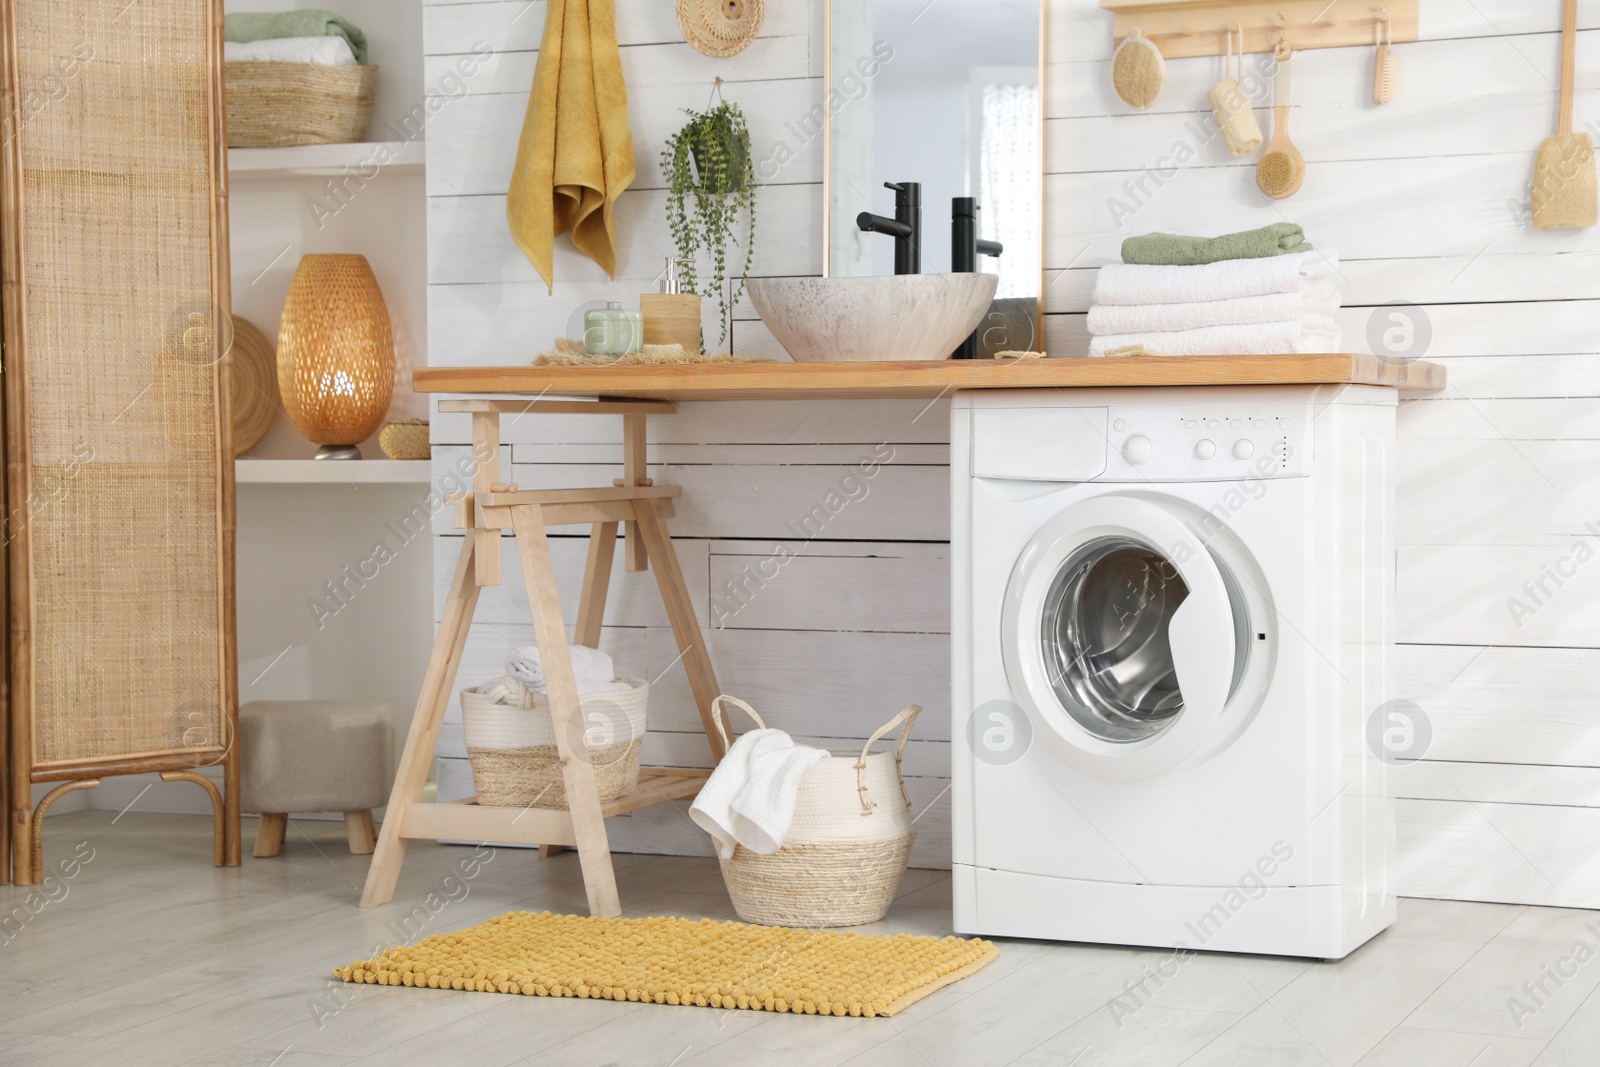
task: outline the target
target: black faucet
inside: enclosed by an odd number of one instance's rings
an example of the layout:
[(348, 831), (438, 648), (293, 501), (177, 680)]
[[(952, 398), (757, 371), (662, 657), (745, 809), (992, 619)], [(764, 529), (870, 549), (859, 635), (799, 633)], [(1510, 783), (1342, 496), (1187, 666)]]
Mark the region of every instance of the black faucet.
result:
[(860, 231), (890, 234), (895, 239), (894, 270), (895, 275), (920, 273), (921, 187), (920, 183), (912, 182), (891, 183), (886, 181), (885, 187), (896, 191), (895, 218), (891, 219), (864, 211), (857, 216), (857, 224)]
[[(977, 207), (975, 197), (957, 197), (952, 199), (952, 238), (951, 269), (953, 273), (976, 273), (978, 255), (1000, 256), (1004, 246), (998, 241), (985, 240), (978, 237)], [(975, 330), (951, 356), (956, 359), (973, 359), (977, 357), (977, 331)]]

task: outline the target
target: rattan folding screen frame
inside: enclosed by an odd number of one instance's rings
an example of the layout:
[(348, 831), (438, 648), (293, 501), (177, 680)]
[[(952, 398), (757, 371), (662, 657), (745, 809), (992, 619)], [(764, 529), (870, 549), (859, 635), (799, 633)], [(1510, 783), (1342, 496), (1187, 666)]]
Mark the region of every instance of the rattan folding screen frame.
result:
[[(9, 589), (10, 840), (14, 882), (35, 883), (42, 875), (42, 816), (55, 797), (112, 775), (150, 772), (203, 785), (216, 809), (215, 862), (239, 864), (232, 434), (229, 386), (229, 275), (220, 0), (0, 0), (0, 70), (5, 128), (0, 154), (0, 229), (8, 510), (4, 521)], [(30, 791), (38, 783), (56, 784), (35, 808)], [(222, 790), (198, 768), (222, 766)]]

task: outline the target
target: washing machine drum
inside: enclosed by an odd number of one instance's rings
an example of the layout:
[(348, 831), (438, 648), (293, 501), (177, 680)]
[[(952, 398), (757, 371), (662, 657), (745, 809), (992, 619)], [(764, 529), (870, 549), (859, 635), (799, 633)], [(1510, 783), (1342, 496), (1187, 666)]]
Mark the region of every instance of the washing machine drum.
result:
[(1228, 568), (1171, 509), (1141, 497), (1111, 496), (1089, 499), (1062, 512), (1035, 536), (1017, 561), (1006, 593), (1002, 637), (1012, 690), (1054, 752), (1073, 767), (1100, 778), (1127, 780), (1146, 778), (1177, 767), (1203, 750), (1243, 677), (1250, 625), (1246, 602)]

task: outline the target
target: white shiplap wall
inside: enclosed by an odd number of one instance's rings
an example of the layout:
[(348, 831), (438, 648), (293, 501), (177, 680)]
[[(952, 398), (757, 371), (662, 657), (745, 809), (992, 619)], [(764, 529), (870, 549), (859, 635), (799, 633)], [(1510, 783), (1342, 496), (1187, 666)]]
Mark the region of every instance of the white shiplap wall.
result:
[[(1600, 565), (1584, 567), (1518, 628), (1505, 603), (1568, 551), (1600, 512), (1600, 240), (1596, 231), (1536, 234), (1515, 216), (1540, 138), (1554, 127), (1558, 5), (1507, 0), (1422, 0), (1422, 41), (1400, 47), (1400, 98), (1382, 109), (1370, 105), (1370, 49), (1304, 52), (1296, 62), (1294, 135), (1309, 164), (1305, 189), (1285, 204), (1268, 204), (1219, 143), (1197, 145), (1194, 160), (1145, 184), (1132, 218), (1115, 219), (1108, 205), (1191, 134), (1220, 60), (1171, 61), (1164, 95), (1148, 113), (1130, 114), (1108, 91), (1109, 19), (1094, 0), (1052, 0), (1049, 105), (1048, 333), (1052, 355), (1080, 355), (1094, 267), (1114, 259), (1122, 237), (1147, 230), (1219, 232), (1290, 218), (1343, 255), (1346, 345), (1362, 351), (1373, 308), (1395, 300), (1419, 304), (1433, 331), (1428, 355), (1451, 367), (1451, 391), (1400, 410), (1399, 694), (1423, 706), (1435, 730), (1429, 759), (1401, 773), (1403, 889), (1413, 894), (1600, 905), (1600, 713), (1589, 696), (1600, 676)], [(947, 411), (943, 403), (861, 402), (684, 405), (681, 415), (652, 421), (651, 475), (686, 487), (673, 528), (724, 688), (748, 698), (776, 724), (806, 739), (857, 739), (910, 700), (926, 705), (909, 766), (920, 817), (916, 864), (948, 864)], [(756, 275), (820, 272), (821, 144), (795, 134), (822, 94), (819, 3), (769, 3), (761, 40), (728, 62), (701, 57), (681, 41), (669, 0), (616, 0), (640, 180), (619, 204), (620, 278), (613, 284), (594, 264), (559, 246), (553, 298), (505, 234), (504, 197), (545, 12), (544, 1), (435, 2), (424, 8), (429, 86), (480, 41), (497, 52), (429, 133), (429, 362), (438, 365), (524, 363), (568, 325), (579, 304), (648, 292), (667, 250), (658, 149), (687, 106), (702, 107), (716, 74), (748, 114), (759, 160), (784, 142), (794, 155), (761, 192)], [(691, 701), (650, 578), (618, 570), (605, 644), (631, 670), (663, 674), (654, 697), (647, 761), (705, 762)], [(510, 426), (506, 460), (521, 484), (606, 484), (621, 456), (611, 421), (540, 418)], [(523, 592), (511, 582), (487, 593), (462, 676), (469, 683), (496, 673), (507, 645), (530, 641)], [(703, 840), (666, 806), (611, 825), (616, 848), (704, 852)], [(894, 454), (809, 544), (790, 525), (883, 447)], [(1600, 1), (1582, 4), (1578, 120), (1600, 119)], [(736, 351), (782, 356), (747, 306), (733, 328)], [(563, 600), (573, 611), (584, 543), (575, 537), (557, 544)], [(465, 455), (466, 422), (436, 415), (437, 465)], [(744, 579), (782, 542), (798, 555), (761, 587)], [(460, 543), (440, 529), (438, 573)], [(747, 604), (733, 614), (727, 583), (744, 581)], [(459, 782), (461, 765), (445, 760), (441, 779)]]

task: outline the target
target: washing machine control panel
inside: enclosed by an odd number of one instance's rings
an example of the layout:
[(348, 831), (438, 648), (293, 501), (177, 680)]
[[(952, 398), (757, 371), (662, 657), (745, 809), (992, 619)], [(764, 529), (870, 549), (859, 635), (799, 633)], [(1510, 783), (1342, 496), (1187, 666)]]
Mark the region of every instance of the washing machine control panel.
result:
[(1159, 480), (1232, 480), (1305, 476), (1309, 472), (1310, 409), (1303, 406), (1197, 406), (1189, 407), (1112, 407), (1108, 413), (1108, 456), (1103, 480), (1137, 477)]

